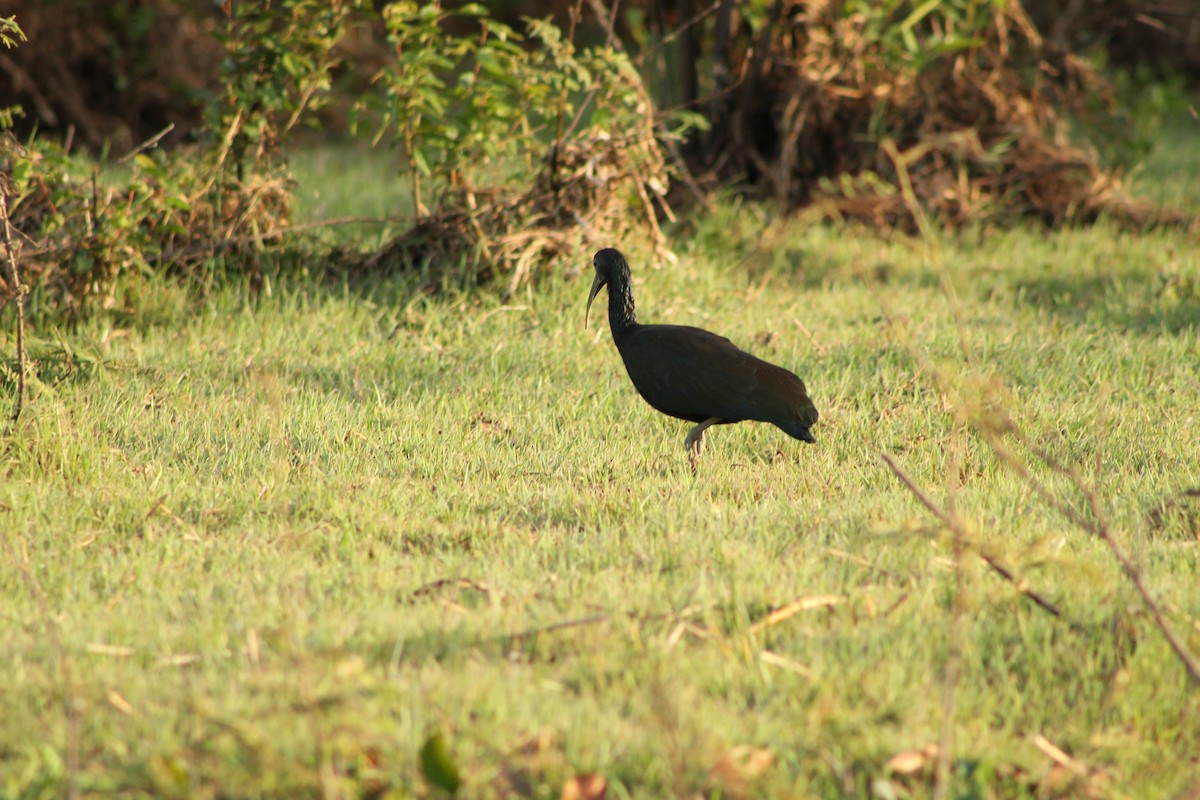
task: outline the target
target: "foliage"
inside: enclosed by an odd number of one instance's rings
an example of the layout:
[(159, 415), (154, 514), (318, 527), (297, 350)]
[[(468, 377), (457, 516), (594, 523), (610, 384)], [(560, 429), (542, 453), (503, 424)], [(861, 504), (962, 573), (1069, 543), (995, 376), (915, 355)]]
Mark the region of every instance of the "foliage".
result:
[(1007, 223), (1030, 216), (1052, 224), (1092, 221), (1105, 212), (1136, 226), (1161, 218), (1150, 207), (1129, 200), (1115, 174), (1105, 170), (1063, 116), (1064, 109), (1105, 118), (1114, 112), (1106, 84), (1088, 64), (1074, 54), (1047, 47), (1017, 0), (891, 0), (883, 2), (753, 4), (742, 14), (729, 11), (722, 42), (721, 20), (708, 23), (718, 44), (697, 58), (699, 71), (738, 77), (741, 87), (715, 80), (705, 110), (711, 121), (720, 120), (691, 152), (698, 169), (713, 169), (725, 181), (747, 178), (760, 184), (785, 208), (817, 204), (830, 214), (858, 218), (879, 226), (914, 228), (922, 215), (932, 212), (941, 223), (957, 228), (982, 221)]
[[(26, 41), (25, 35), (17, 23), (15, 17), (0, 17), (0, 43), (7, 49), (13, 48), (20, 42)], [(0, 131), (11, 128), (15, 117), (19, 116), (22, 112), (19, 105), (12, 105), (8, 106), (0, 106)]]
[[(470, 275), (505, 277), (511, 290), (559, 253), (578, 247), (583, 240), (648, 229), (662, 246), (656, 215), (669, 179), (659, 140), (680, 134), (652, 116), (650, 98), (624, 55), (609, 47), (580, 51), (550, 22), (530, 20), (531, 43), (471, 4), (448, 12), (436, 4), (395, 3), (383, 11), (397, 60), (380, 71), (371, 108), (381, 113), (377, 136), (394, 135), (409, 164), (418, 219), (411, 232), (377, 254), (364, 266), (435, 261), (448, 267), (466, 263)], [(225, 52), (220, 93), (206, 108), (210, 136), (191, 148), (159, 151), (153, 140), (102, 172), (52, 142), (30, 141), (26, 157), (4, 156), (21, 187), (13, 220), (34, 242), (29, 275), (44, 306), (78, 312), (93, 298), (114, 305), (112, 290), (117, 273), (193, 267), (217, 254), (226, 267), (249, 267), (263, 240), (276, 237), (289, 226), (291, 186), (278, 150), (283, 137), (326, 99), (338, 57), (334, 46), (360, 2), (226, 2), (218, 39)], [(423, 206), (422, 178), (438, 197), (432, 214)], [(478, 31), (451, 33), (451, 23), (478, 25)]]
[[(40, 308), (75, 315), (93, 301), (111, 308), (119, 302), (113, 292), (119, 274), (143, 275), (156, 270), (190, 270), (217, 257), (226, 267), (258, 269), (263, 240), (278, 237), (290, 220), (290, 188), (287, 170), (278, 157), (279, 142), (306, 113), (319, 106), (329, 88), (329, 75), (336, 62), (331, 50), (353, 2), (263, 1), (225, 4), (226, 23), (218, 37), (227, 55), (222, 67), (224, 93), (207, 107), (210, 136), (194, 146), (160, 150), (154, 138), (102, 172), (97, 164), (45, 138), (35, 138), (24, 147), (4, 151), (0, 169), (12, 175), (19, 186), (12, 216), (19, 230), (36, 244), (27, 253), (27, 279), (36, 289)], [(8, 299), (10, 287), (0, 283), (0, 298)]]
[[(376, 140), (390, 133), (407, 158), (417, 211), (416, 225), (371, 262), (468, 263), (469, 273), (481, 277), (505, 276), (510, 292), (554, 256), (625, 232), (648, 231), (662, 247), (654, 202), (662, 203), (669, 176), (661, 142), (678, 139), (692, 119), (685, 116), (657, 121), (646, 89), (624, 53), (606, 45), (577, 51), (572, 39), (547, 20), (526, 20), (529, 40), (488, 16), (484, 8), (474, 3), (451, 9), (436, 3), (397, 2), (385, 7), (384, 17), (396, 59), (376, 76), (382, 92), (372, 101), (382, 121)], [(432, 210), (424, 201), (436, 196)]]
[[(27, 282), (36, 288), (35, 299), (42, 312), (72, 318), (91, 303), (111, 308), (118, 303), (114, 292), (119, 276), (145, 274), (158, 270), (194, 268), (220, 250), (231, 267), (238, 263), (237, 258), (255, 252), (252, 235), (286, 220), (289, 194), (280, 180), (253, 173), (232, 188), (229, 180), (219, 192), (215, 187), (223, 168), (215, 150), (153, 150), (135, 155), (123, 168), (102, 174), (87, 159), (69, 154), (59, 145), (41, 139), (3, 153), (0, 169), (11, 173), (18, 187), (13, 212), (14, 222), (35, 244), (24, 252)], [(0, 296), (7, 298), (9, 286), (0, 284)]]
[(319, 108), (327, 99), (333, 70), (338, 62), (334, 47), (351, 12), (361, 5), (363, 0), (224, 0), (222, 7), (225, 19), (216, 36), (226, 54), (221, 66), (221, 101), (210, 105), (205, 115), (209, 130), (223, 132), (233, 162), (240, 170), (249, 151), (251, 172), (260, 169), (278, 147), (281, 140), (304, 115)]
[(11, 48), (16, 46), (17, 42), (26, 40), (25, 36), (16, 21), (15, 15), (10, 17), (0, 17), (0, 43), (6, 48)]

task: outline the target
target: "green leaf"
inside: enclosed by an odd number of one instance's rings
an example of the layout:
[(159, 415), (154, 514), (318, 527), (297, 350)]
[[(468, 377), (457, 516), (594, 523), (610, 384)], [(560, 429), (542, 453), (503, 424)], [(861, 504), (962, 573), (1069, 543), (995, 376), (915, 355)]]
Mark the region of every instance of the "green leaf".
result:
[(445, 740), (440, 733), (435, 733), (428, 737), (419, 751), (422, 775), (429, 783), (452, 795), (456, 794), (462, 784), (461, 776), (449, 753)]
[(414, 165), (422, 175), (427, 176), (431, 173), (430, 167), (422, 150), (418, 149), (414, 149), (411, 154), (412, 160)]
[(900, 23), (900, 29), (905, 32), (911, 31), (914, 26), (942, 4), (942, 0), (925, 0), (927, 1), (919, 6)]

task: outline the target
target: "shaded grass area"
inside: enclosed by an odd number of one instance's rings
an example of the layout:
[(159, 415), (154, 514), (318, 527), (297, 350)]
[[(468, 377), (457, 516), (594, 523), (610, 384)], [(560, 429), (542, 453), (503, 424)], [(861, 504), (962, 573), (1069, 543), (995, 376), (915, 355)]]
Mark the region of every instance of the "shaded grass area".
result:
[[(822, 412), (817, 447), (803, 447), (770, 426), (746, 424), (711, 430), (698, 478), (688, 472), (683, 424), (652, 412), (630, 387), (605, 328), (582, 329), (591, 253), (580, 253), (579, 268), (511, 298), (428, 291), (425, 275), (350, 285), (280, 275), (260, 286), (220, 285), (199, 304), (168, 284), (142, 287), (158, 304), (137, 320), (95, 319), (43, 348), (42, 378), (22, 423), (0, 441), (1, 596), (0, 793), (28, 797), (115, 792), (161, 796), (435, 796), (416, 755), (433, 732), (443, 735), (470, 797), (555, 796), (570, 776), (600, 771), (612, 797), (925, 796), (932, 790), (932, 762), (900, 775), (890, 757), (938, 742), (956, 582), (950, 544), (879, 459), (890, 452), (921, 486), (942, 497), (953, 415), (912, 352), (965, 374), (959, 331), (927, 251), (906, 241), (882, 242), (857, 229), (767, 222), (763, 210), (726, 201), (678, 245), (678, 267), (654, 269), (636, 243), (627, 243), (642, 320), (704, 325), (802, 374)], [(1198, 502), (1182, 493), (1200, 486), (1199, 256), (1188, 238), (1168, 231), (1135, 236), (1103, 226), (1084, 231), (1012, 230), (940, 243), (980, 376), (1004, 382), (1007, 408), (1029, 436), (1089, 478), (1186, 641), (1200, 649)], [(1197, 789), (1200, 700), (1105, 550), (1040, 503), (975, 438), (967, 437), (956, 502), (979, 540), (1067, 615), (1056, 621), (971, 559), (965, 560), (960, 683), (954, 710), (953, 796), (1169, 795)], [(1037, 735), (1069, 754), (1078, 773), (1048, 758)], [(801, 598), (814, 602), (784, 619), (770, 614)]]
[[(1200, 215), (1200, 189), (1197, 185), (1197, 177), (1200, 173), (1200, 149), (1195, 145), (1200, 136), (1200, 120), (1192, 117), (1190, 111), (1181, 111), (1156, 131), (1154, 146), (1141, 166), (1134, 188), (1139, 193), (1156, 202), (1183, 210), (1195, 215)], [(1198, 107), (1193, 101), (1190, 108)]]

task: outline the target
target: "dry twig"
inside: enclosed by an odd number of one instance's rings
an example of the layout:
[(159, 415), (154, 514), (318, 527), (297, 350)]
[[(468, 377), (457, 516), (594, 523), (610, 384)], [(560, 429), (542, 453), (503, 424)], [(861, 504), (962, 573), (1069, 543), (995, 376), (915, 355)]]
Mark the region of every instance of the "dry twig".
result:
[(3, 233), (3, 241), (11, 274), (16, 303), (16, 341), (17, 363), (17, 393), (12, 418), (14, 422), (18, 421), (23, 408), (27, 367), (27, 359), (24, 343), (24, 300), (25, 288), (21, 282), (16, 250), (12, 239), (8, 203), (8, 192), (5, 186), (0, 186), (0, 227)]
[[(1040, 499), (1081, 530), (1102, 540), (1118, 562), (1123, 572), (1133, 585), (1162, 635), (1183, 664), (1192, 682), (1200, 685), (1200, 663), (1171, 625), (1146, 584), (1140, 569), (1114, 536), (1108, 519), (1094, 491), (1073, 468), (1065, 467), (1043, 449), (1027, 441), (1006, 413), (999, 420), (982, 418), (967, 413), (967, 422), (986, 442), (999, 460), (1013, 470), (1023, 483), (1034, 491)], [(1014, 453), (1004, 440), (1007, 435), (1016, 436), (1044, 466), (1067, 478), (1086, 503), (1090, 516), (1065, 501), (1036, 476), (1028, 463)], [(909, 349), (945, 395), (954, 398), (951, 404), (960, 409), (981, 408), (996, 410), (996, 404), (966, 398), (952, 386), (943, 373), (909, 342)], [(966, 530), (960, 517), (942, 509), (917, 487), (888, 454), (882, 454), (883, 459), (897, 476), (932, 513), (957, 535)], [(981, 550), (981, 555), (991, 568), (1039, 606), (1058, 617), (1063, 616), (1057, 607), (1029, 588), (1023, 580), (1017, 581), (1010, 571)], [(957, 319), (959, 312), (954, 295), (947, 294)], [(959, 325), (959, 337), (965, 337), (965, 329)], [(964, 340), (963, 351), (969, 356), (969, 348)]]
[(1039, 447), (1027, 443), (1030, 449), (1045, 466), (1068, 479), (1086, 502), (1090, 513), (1090, 517), (1064, 501), (1035, 476), (1026, 463), (1019, 458), (992, 431), (980, 430), (990, 447), (1000, 460), (1014, 470), (1024, 483), (1036, 492), (1041, 499), (1061, 514), (1079, 529), (1103, 541), (1141, 598), (1160, 632), (1182, 663), (1193, 683), (1200, 684), (1200, 663), (1171, 625), (1146, 584), (1140, 567), (1119, 543), (1113, 533), (1108, 519), (1093, 489), (1081, 478), (1076, 470), (1063, 465)]
[(1022, 579), (1018, 579), (1013, 572), (993, 555), (983, 550), (980, 545), (972, 540), (965, 523), (957, 513), (952, 513), (941, 507), (908, 476), (889, 454), (884, 453), (880, 456), (896, 476), (914, 495), (918, 500), (954, 534), (955, 538), (977, 553), (990, 569), (1015, 588), (1020, 593), (1039, 607), (1058, 618), (1063, 618), (1063, 613), (1055, 604), (1033, 589)]

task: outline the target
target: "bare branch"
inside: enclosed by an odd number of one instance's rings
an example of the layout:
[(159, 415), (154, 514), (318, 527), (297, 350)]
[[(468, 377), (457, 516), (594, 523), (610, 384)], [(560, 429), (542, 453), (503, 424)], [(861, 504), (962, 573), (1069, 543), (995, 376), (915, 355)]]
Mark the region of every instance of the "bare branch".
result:
[(24, 343), (24, 295), (26, 290), (21, 282), (17, 259), (16, 249), (12, 240), (8, 206), (8, 193), (0, 186), (0, 225), (3, 235), (3, 241), (14, 287), (16, 303), (16, 341), (17, 363), (17, 395), (11, 419), (15, 422), (19, 420), (23, 407), (26, 386), (27, 358)]
[(919, 487), (911, 479), (889, 454), (884, 453), (880, 456), (897, 477), (932, 514), (936, 517), (959, 539), (967, 546), (976, 552), (991, 569), (1024, 596), (1041, 608), (1057, 618), (1063, 618), (1063, 613), (1055, 604), (1030, 587), (1024, 580), (1017, 578), (1011, 570), (1000, 562), (998, 558), (982, 549), (970, 536), (963, 521), (956, 514), (952, 514), (941, 507)]
[(1087, 504), (1090, 517), (1057, 496), (1008, 448), (993, 433), (984, 432), (985, 438), (1000, 459), (1017, 473), (1019, 477), (1050, 505), (1080, 529), (1103, 541), (1117, 561), (1128, 580), (1132, 583), (1161, 633), (1184, 666), (1192, 682), (1200, 685), (1200, 663), (1171, 625), (1149, 589), (1139, 566), (1117, 540), (1113, 533), (1107, 516), (1093, 489), (1081, 478), (1076, 470), (1063, 465), (1041, 448), (1027, 443), (1031, 450), (1044, 465), (1070, 480)]

